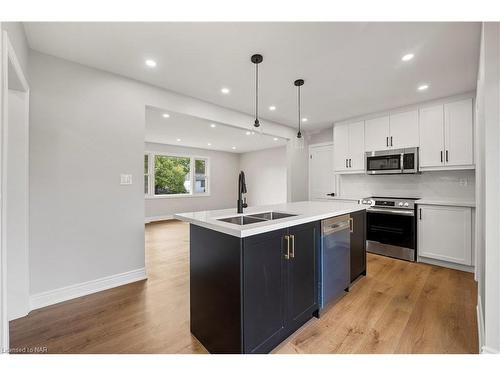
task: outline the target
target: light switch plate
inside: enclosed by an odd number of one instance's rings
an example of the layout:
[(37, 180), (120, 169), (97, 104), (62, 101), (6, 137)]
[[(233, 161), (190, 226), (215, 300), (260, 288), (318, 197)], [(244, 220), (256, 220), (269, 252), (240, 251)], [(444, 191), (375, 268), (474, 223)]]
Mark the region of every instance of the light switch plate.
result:
[(123, 185), (131, 185), (132, 183), (132, 175), (130, 174), (121, 174), (120, 177), (120, 184)]

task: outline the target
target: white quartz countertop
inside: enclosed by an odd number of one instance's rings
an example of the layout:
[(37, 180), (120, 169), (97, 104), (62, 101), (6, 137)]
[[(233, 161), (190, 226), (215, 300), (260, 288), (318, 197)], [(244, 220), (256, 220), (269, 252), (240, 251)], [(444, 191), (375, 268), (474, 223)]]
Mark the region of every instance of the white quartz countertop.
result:
[(423, 198), (416, 201), (416, 204), (438, 205), (447, 206), (471, 207), (475, 207), (475, 201), (471, 200), (455, 199), (429, 198), (430, 199), (424, 198)]
[[(174, 218), (183, 221), (220, 232), (241, 238), (284, 228), (346, 214), (366, 209), (357, 203), (330, 201), (315, 202), (311, 201), (304, 201), (298, 202), (261, 206), (249, 207), (245, 209), (243, 214), (237, 214), (236, 208), (220, 210), (204, 211), (174, 214)], [(272, 211), (298, 215), (285, 218), (244, 225), (239, 225), (216, 220), (222, 218), (260, 213)]]

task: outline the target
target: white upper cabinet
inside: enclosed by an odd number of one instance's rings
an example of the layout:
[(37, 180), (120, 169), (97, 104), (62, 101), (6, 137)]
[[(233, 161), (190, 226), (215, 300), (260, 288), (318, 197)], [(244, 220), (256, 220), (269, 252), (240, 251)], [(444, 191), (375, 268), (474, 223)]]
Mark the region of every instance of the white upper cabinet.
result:
[(474, 140), (473, 128), (472, 99), (465, 100), (449, 103), (444, 105), (444, 122), (445, 144), (445, 159), (446, 165), (453, 166), (473, 165), (473, 138)]
[(334, 171), (344, 171), (348, 169), (349, 145), (349, 124), (340, 124), (334, 126), (333, 133), (334, 147)]
[(473, 111), (472, 98), (467, 99), (420, 109), (419, 129), (420, 139), (420, 169), (425, 170), (454, 169), (459, 169), (474, 168), (473, 151), (474, 134), (473, 125)]
[(364, 172), (365, 168), (365, 125), (363, 121), (349, 124), (349, 153), (350, 161), (349, 168), (354, 171), (360, 171)]
[(341, 173), (357, 173), (364, 172), (364, 161), (365, 139), (365, 126), (364, 121), (347, 124), (338, 124), (334, 125), (333, 133), (334, 141), (334, 167), (336, 172)]
[(386, 116), (368, 120), (365, 121), (365, 151), (375, 151), (384, 150), (389, 148), (390, 127), (390, 123), (389, 116)]
[(366, 151), (375, 151), (413, 147), (418, 147), (419, 143), (418, 116), (418, 110), (398, 113), (365, 121), (365, 137)]
[(420, 140), (419, 159), (420, 167), (431, 167), (444, 165), (444, 117), (443, 104), (431, 107), (420, 109), (420, 122), (419, 126)]
[(418, 147), (419, 143), (418, 110), (393, 114), (390, 115), (390, 130), (389, 147), (396, 149), (401, 148)]

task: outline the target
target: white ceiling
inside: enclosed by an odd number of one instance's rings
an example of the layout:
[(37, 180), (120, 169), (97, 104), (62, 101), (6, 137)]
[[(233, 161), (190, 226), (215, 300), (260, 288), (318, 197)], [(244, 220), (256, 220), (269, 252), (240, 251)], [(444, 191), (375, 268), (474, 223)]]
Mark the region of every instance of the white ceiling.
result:
[[(237, 153), (241, 153), (282, 146), (286, 145), (287, 140), (283, 138), (277, 137), (259, 132), (252, 132), (253, 129), (247, 130), (219, 123), (214, 123), (208, 120), (198, 118), (183, 114), (151, 107), (146, 107), (146, 132), (145, 141), (150, 142), (223, 151)], [(163, 114), (169, 114), (168, 118), (163, 117)], [(211, 127), (212, 123), (216, 127)]]
[[(296, 94), (293, 80), (304, 77), (302, 114), (310, 120), (303, 127), (310, 130), (325, 127), (334, 121), (468, 91), (475, 89), (478, 62), (480, 29), (480, 23), (342, 23), (336, 22), (314, 23), (51, 23), (25, 23), (26, 34), (31, 48), (49, 54), (122, 75), (246, 113), (252, 113), (254, 109), (254, 65), (248, 60), (253, 53), (263, 53), (264, 60), (260, 67), (261, 105), (263, 118), (295, 127), (297, 123)], [(400, 58), (408, 52), (415, 53), (415, 58), (406, 64)], [(144, 66), (145, 59), (154, 59), (158, 66), (153, 69)], [(425, 92), (417, 92), (416, 87), (422, 83), (428, 83), (431, 87)], [(223, 86), (231, 89), (230, 95), (224, 95), (219, 91)], [(270, 105), (278, 107), (273, 113), (267, 109)]]

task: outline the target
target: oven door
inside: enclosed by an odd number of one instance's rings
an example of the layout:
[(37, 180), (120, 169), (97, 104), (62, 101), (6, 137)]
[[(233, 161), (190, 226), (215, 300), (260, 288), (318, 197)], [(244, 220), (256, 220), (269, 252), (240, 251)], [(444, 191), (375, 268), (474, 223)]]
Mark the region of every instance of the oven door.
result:
[(414, 210), (407, 210), (371, 208), (367, 210), (367, 251), (402, 259), (415, 261), (416, 237), (416, 220)]
[(403, 172), (402, 153), (398, 153), (397, 150), (390, 150), (392, 151), (370, 152), (366, 152), (366, 174), (400, 174)]

